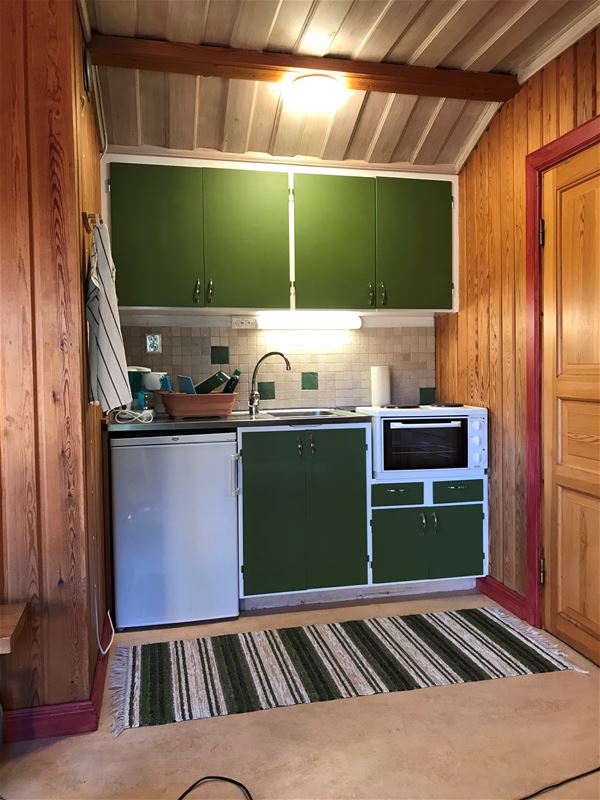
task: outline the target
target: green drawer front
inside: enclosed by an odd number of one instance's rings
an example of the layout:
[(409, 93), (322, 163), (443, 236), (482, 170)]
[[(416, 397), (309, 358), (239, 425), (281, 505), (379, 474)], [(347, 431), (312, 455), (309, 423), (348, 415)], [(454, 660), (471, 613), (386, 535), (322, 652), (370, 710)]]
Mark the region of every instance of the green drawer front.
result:
[(392, 483), (388, 484), (374, 484), (372, 487), (372, 506), (422, 505), (424, 497), (422, 483)]
[(456, 481), (434, 482), (433, 487), (433, 499), (434, 503), (457, 503), (483, 500), (483, 480), (454, 480)]

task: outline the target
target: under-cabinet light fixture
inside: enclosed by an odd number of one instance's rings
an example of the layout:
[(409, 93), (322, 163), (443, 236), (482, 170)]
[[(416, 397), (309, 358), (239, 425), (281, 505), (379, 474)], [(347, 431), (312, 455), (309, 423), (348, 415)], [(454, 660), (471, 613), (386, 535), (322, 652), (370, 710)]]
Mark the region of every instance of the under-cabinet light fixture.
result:
[(362, 322), (361, 317), (357, 314), (345, 312), (313, 311), (268, 311), (259, 313), (257, 317), (259, 329), (270, 330), (343, 330), (360, 329)]

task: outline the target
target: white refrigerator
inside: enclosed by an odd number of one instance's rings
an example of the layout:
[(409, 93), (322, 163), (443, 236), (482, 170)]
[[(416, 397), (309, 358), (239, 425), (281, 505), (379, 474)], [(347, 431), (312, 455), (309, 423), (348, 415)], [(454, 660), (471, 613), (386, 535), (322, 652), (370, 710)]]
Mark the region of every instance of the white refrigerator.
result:
[(236, 433), (224, 433), (112, 438), (111, 445), (114, 586), (116, 627), (120, 629), (236, 617), (239, 613), (237, 516), (237, 478)]

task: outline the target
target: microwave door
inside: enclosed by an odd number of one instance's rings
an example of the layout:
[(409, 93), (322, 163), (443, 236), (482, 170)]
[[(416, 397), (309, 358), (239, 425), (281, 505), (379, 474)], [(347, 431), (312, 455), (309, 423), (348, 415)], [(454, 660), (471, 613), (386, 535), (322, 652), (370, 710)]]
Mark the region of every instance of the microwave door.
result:
[(467, 419), (439, 420), (396, 420), (384, 422), (384, 470), (443, 469), (464, 468), (468, 466), (467, 440)]

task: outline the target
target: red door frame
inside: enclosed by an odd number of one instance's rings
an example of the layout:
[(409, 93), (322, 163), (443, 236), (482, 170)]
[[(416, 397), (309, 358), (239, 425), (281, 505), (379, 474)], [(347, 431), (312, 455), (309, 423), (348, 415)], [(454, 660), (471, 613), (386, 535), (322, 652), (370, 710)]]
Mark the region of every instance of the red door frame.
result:
[(539, 221), (541, 217), (541, 195), (542, 173), (560, 162), (600, 141), (600, 115), (528, 155), (526, 159), (526, 370), (527, 410), (526, 523), (527, 527), (526, 560), (526, 581), (527, 589), (525, 608), (526, 620), (540, 628), (542, 624), (542, 594), (539, 579), (539, 567), (543, 544), (541, 467), (542, 463), (542, 430), (541, 385), (542, 375), (541, 352), (541, 263), (539, 239)]

